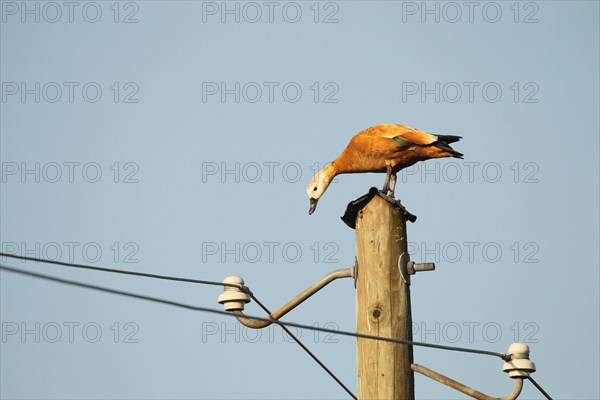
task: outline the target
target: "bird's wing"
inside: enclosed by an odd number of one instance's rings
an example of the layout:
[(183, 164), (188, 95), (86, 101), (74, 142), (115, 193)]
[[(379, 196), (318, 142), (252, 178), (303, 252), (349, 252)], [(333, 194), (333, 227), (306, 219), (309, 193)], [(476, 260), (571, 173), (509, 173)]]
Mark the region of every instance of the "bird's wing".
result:
[(428, 145), (436, 142), (439, 138), (435, 135), (431, 134), (406, 126), (394, 124), (383, 124), (373, 127), (375, 129), (370, 133), (372, 136), (376, 136), (388, 138), (394, 141), (399, 147), (406, 147), (414, 145)]
[(424, 132), (417, 130), (408, 130), (392, 138), (392, 139), (397, 141), (399, 139), (404, 141), (408, 141), (414, 144), (423, 145), (428, 145), (433, 143), (437, 141), (438, 137), (435, 135)]

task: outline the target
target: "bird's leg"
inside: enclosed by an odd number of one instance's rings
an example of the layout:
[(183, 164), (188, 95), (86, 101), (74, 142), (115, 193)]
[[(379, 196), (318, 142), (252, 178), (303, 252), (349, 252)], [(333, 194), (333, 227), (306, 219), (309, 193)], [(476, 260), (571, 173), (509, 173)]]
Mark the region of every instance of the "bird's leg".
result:
[(392, 169), (391, 164), (389, 160), (386, 160), (386, 162), (387, 172), (382, 191), (383, 191), (386, 195), (389, 191), (390, 185), (389, 187), (391, 177), (392, 175)]
[(391, 177), (390, 190), (390, 195), (393, 199), (394, 197), (394, 193), (396, 185), (397, 180), (397, 176), (396, 173), (392, 173)]

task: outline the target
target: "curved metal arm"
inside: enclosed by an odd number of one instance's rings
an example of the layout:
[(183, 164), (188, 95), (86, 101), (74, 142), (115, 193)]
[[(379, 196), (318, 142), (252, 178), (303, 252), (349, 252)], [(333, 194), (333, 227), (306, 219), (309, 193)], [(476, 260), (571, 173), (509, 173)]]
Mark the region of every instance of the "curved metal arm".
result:
[[(341, 278), (354, 277), (354, 268), (347, 268), (332, 271), (310, 286), (280, 308), (272, 313), (267, 318), (274, 320), (278, 320), (290, 311), (296, 307), (315, 293), (334, 280)], [(264, 328), (272, 324), (274, 322), (246, 318), (242, 311), (233, 311), (237, 319), (244, 325), (256, 329)]]
[(521, 392), (523, 385), (523, 378), (515, 378), (515, 385), (511, 393), (504, 397), (498, 398), (489, 396), (463, 384), (436, 372), (418, 364), (412, 364), (411, 369), (428, 377), (479, 400), (513, 400), (517, 398)]

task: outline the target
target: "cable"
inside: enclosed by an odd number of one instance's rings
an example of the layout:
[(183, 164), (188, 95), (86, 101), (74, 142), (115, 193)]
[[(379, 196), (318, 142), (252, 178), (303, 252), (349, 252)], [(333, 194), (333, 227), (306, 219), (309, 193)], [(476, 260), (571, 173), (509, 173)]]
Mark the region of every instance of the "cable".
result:
[(217, 286), (226, 286), (239, 288), (245, 291), (247, 288), (241, 286), (236, 284), (227, 283), (212, 281), (200, 280), (153, 274), (140, 272), (128, 271), (116, 269), (86, 265), (74, 263), (69, 263), (55, 260), (51, 260), (25, 256), (22, 256), (0, 252), (0, 256), (28, 261), (32, 261), (45, 263), (75, 268), (107, 272), (129, 275), (146, 277), (151, 278), (167, 280), (201, 284)]
[[(131, 297), (148, 300), (199, 311), (209, 311), (201, 307), (196, 307), (179, 303), (147, 296), (130, 293), (72, 281), (29, 272), (8, 267), (0, 264), (0, 268), (7, 271), (57, 282), (111, 293)], [(330, 370), (285, 326), (280, 323), (280, 321), (276, 321), (289, 336), (293, 338), (300, 347), (305, 351), (354, 399), (358, 399), (343, 382)], [(269, 315), (272, 313), (249, 291), (248, 291), (253, 300)], [(95, 267), (91, 267), (91, 269), (99, 270), (109, 272), (128, 272), (126, 271), (116, 270), (105, 268)], [(202, 281), (187, 279), (182, 281), (197, 283), (201, 282), (205, 283), (208, 281)], [(135, 273), (135, 275), (148, 277), (148, 274)], [(223, 311), (219, 313), (226, 315), (233, 315), (227, 312)], [(150, 277), (159, 277), (152, 274)], [(179, 278), (171, 280), (183, 280)], [(58, 265), (63, 265), (67, 263), (62, 263)], [(238, 287), (240, 285), (232, 285)]]
[(28, 261), (32, 261), (45, 263), (75, 268), (107, 272), (129, 275), (146, 277), (151, 278), (200, 284), (219, 286), (228, 286), (243, 289), (240, 285), (220, 282), (176, 277), (171, 276), (161, 275), (123, 270), (79, 264), (75, 263), (69, 263), (56, 260), (51, 260), (25, 256), (21, 256), (0, 252), (0, 256), (23, 260)]
[(545, 396), (547, 400), (552, 400), (552, 399), (548, 393), (530, 376), (528, 378), (535, 387)]
[[(0, 253), (0, 256), (2, 256), (29, 261), (33, 261), (59, 265), (68, 267), (85, 269), (98, 271), (115, 273), (139, 276), (160, 279), (218, 286), (230, 286), (239, 288), (249, 294), (254, 301), (270, 316), (271, 313), (254, 295), (248, 288), (240, 285), (209, 281), (183, 278), (145, 273), (127, 271), (109, 268), (70, 263), (54, 260), (50, 260), (4, 253)], [(358, 399), (339, 379), (334, 373), (330, 370), (285, 326), (276, 321), (281, 327), (306, 353), (333, 378), (354, 400)], [(17, 272), (11, 268), (10, 272)], [(85, 286), (89, 288), (90, 286)]]
[[(332, 371), (327, 368), (296, 336), (283, 324), (279, 320), (275, 320), (275, 323), (279, 325), (289, 336), (293, 338), (296, 343), (320, 366), (355, 400), (358, 400), (355, 394), (340, 381)], [(249, 294), (254, 301), (269, 315), (273, 313), (265, 306), (254, 296), (252, 292), (249, 292)]]
[[(0, 256), (10, 257), (11, 258), (46, 263), (63, 266), (77, 268), (107, 272), (138, 276), (160, 279), (217, 286), (226, 286), (239, 288), (246, 293), (252, 293), (248, 287), (235, 284), (203, 280), (184, 278), (121, 270), (116, 269), (79, 264), (17, 255), (0, 252)], [(398, 339), (386, 338), (371, 335), (363, 334), (338, 331), (329, 331), (322, 328), (313, 328), (313, 330), (331, 333), (337, 333), (341, 335), (358, 337), (383, 341), (388, 341), (401, 344), (434, 348), (452, 351), (456, 351), (493, 356), (498, 357), (506, 361), (510, 361), (510, 356), (504, 353), (500, 353), (483, 350), (472, 349), (419, 342)], [(263, 320), (273, 322), (273, 319), (267, 319), (259, 317), (248, 318), (252, 319)], [(287, 323), (288, 326), (293, 326), (302, 328), (302, 326), (296, 326), (291, 323)]]
[(139, 294), (88, 284), (55, 277), (51, 276), (27, 271), (14, 268), (1, 264), (0, 265), (0, 270), (51, 281), (74, 286), (120, 295), (128, 297), (136, 298), (183, 308), (192, 310), (224, 315), (228, 315), (229, 313), (219, 310), (195, 306), (177, 302)]
[[(317, 327), (314, 326), (247, 315), (244, 318), (273, 322), (279, 325), (344, 389), (353, 399), (357, 399), (355, 395), (302, 343), (287, 329), (288, 326), (303, 329), (335, 334), (357, 338), (361, 338), (396, 343), (450, 350), (497, 356), (506, 361), (510, 361), (510, 356), (503, 353), (498, 353), (473, 349), (430, 344), (421, 342), (413, 342), (397, 339), (350, 332)], [(204, 312), (232, 317), (235, 315), (229, 312), (205, 307), (191, 305), (144, 295), (78, 282), (18, 269), (0, 264), (0, 270), (63, 284), (134, 298), (173, 306), (191, 310)], [(549, 394), (530, 376), (528, 378), (535, 387), (545, 396), (547, 400), (552, 400)], [(267, 307), (265, 306), (248, 290), (249, 294), (266, 313), (271, 314)]]
[[(281, 325), (322, 332), (329, 333), (356, 338), (360, 338), (409, 345), (455, 351), (494, 356), (510, 362), (511, 358), (508, 354), (488, 351), (420, 342), (377, 336), (353, 332), (344, 331), (312, 326), (291, 322), (286, 322), (267, 318), (245, 315), (246, 318), (263, 321), (273, 322), (277, 321)], [(223, 315), (232, 316), (234, 315), (228, 312), (204, 307), (194, 306), (162, 299), (116, 290), (45, 275), (22, 270), (0, 264), (0, 270), (4, 270), (16, 273), (71, 285), (89, 288), (130, 297), (138, 298), (156, 302), (180, 307), (192, 310), (206, 312)]]

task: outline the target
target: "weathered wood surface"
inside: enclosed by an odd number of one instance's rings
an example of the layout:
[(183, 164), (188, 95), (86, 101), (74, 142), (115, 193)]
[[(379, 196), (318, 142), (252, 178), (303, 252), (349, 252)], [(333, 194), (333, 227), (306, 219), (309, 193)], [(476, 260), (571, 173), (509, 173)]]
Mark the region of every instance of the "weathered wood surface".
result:
[[(366, 334), (412, 340), (412, 324), (409, 285), (404, 282), (398, 266), (398, 261), (401, 254), (407, 251), (406, 224), (399, 210), (379, 196), (375, 196), (361, 211), (356, 220), (356, 249), (357, 259), (356, 300), (357, 332)], [(411, 346), (358, 338), (357, 343), (358, 399), (414, 399), (414, 379), (412, 369), (413, 355)]]

